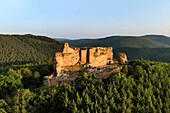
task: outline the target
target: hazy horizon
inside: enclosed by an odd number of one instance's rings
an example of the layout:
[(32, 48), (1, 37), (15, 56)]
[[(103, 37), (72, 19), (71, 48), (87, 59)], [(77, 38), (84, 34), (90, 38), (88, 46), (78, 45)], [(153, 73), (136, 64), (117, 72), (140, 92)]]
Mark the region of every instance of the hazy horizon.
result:
[(161, 35), (170, 36), (170, 1), (166, 0), (161, 1), (159, 0), (145, 0), (141, 1), (131, 0), (130, 1), (124, 0), (119, 1), (107, 0), (94, 0), (92, 1), (88, 0), (84, 1), (76, 0), (74, 2), (69, 0), (34, 0), (0, 0), (1, 4), (0, 5), (0, 34), (30, 34), (48, 36), (52, 38), (65, 38), (69, 39), (92, 38), (100, 38), (108, 36), (116, 35), (127, 36), (137, 36), (154, 34), (155, 35)]
[(66, 39), (70, 40), (85, 39), (97, 39), (104, 38), (112, 36), (133, 36), (137, 37), (151, 35), (155, 35), (160, 36), (158, 35), (168, 37), (170, 38), (170, 36), (162, 34), (148, 34), (134, 35), (120, 35), (122, 34), (118, 35), (109, 35), (94, 37), (81, 37), (77, 38), (76, 37), (74, 38), (73, 38), (69, 37), (71, 38), (67, 37), (52, 37), (47, 35), (39, 34), (25, 33), (1, 33), (0, 35), (28, 35), (41, 36), (45, 36), (49, 38), (56, 39)]

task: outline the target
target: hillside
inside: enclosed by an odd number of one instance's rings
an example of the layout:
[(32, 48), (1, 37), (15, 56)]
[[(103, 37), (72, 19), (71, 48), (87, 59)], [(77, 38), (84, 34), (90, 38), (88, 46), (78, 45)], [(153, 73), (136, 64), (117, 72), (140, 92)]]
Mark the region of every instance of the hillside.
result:
[(41, 61), (50, 58), (54, 57), (56, 51), (61, 51), (63, 47), (63, 44), (57, 41), (47, 37), (43, 36), (36, 36), (28, 34), (29, 35), (0, 35), (0, 64), (18, 64), (30, 62), (37, 61)]
[(133, 48), (163, 48), (167, 47), (166, 48), (170, 47), (170, 38), (165, 36), (157, 35), (148, 35), (144, 36), (138, 36), (140, 37), (134, 36), (112, 36), (104, 38), (94, 39), (87, 39), (71, 40), (66, 40), (71, 44), (69, 45), (76, 46), (82, 46), (80, 47), (87, 46), (111, 46), (115, 48), (120, 48), (124, 47)]
[(94, 39), (87, 39), (71, 40), (67, 40), (71, 46), (83, 47), (88, 46), (109, 46), (113, 47), (115, 55), (118, 52), (124, 52), (128, 54), (129, 59), (144, 58), (144, 59), (153, 60), (159, 61), (170, 62), (170, 37), (168, 37), (160, 35), (147, 35), (145, 36), (112, 36), (104, 38)]
[(61, 38), (55, 38), (53, 39), (61, 42), (65, 42), (71, 39)]

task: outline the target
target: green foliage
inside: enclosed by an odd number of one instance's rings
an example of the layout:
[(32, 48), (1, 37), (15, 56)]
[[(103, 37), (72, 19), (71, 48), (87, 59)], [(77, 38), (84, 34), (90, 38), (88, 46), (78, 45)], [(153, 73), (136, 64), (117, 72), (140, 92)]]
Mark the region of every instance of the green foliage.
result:
[[(3, 89), (5, 85), (1, 83), (1, 86), (0, 111), (6, 113), (6, 112), (11, 113), (46, 113), (123, 113), (132, 113), (130, 112), (139, 113), (153, 113), (157, 112), (168, 113), (170, 112), (170, 64), (166, 63), (160, 63), (151, 61), (141, 60), (134, 60), (130, 61), (128, 65), (123, 66), (123, 69), (118, 73), (112, 73), (109, 78), (105, 79), (100, 78), (96, 75), (92, 74), (91, 75), (83, 74), (77, 77), (75, 81), (74, 86), (66, 85), (57, 86), (53, 88), (42, 86), (37, 88), (31, 89), (22, 89), (19, 87), (14, 88), (15, 92), (11, 96)], [(10, 75), (21, 80), (22, 77), (29, 77), (36, 76), (32, 78), (38, 79), (39, 75), (37, 71), (32, 71), (28, 68), (22, 68), (17, 70), (9, 69), (8, 74), (2, 77), (7, 77)], [(6, 84), (8, 90), (12, 87), (8, 84)], [(11, 80), (7, 79), (6, 82)], [(14, 84), (17, 86), (15, 81)], [(3, 94), (8, 96), (1, 95)]]
[(0, 82), (1, 80), (0, 85), (0, 93), (1, 91), (0, 95), (0, 99), (3, 98), (4, 98), (10, 95), (16, 91), (18, 89), (23, 87), (23, 84), (21, 82), (22, 76), (20, 72), (21, 71), (16, 71), (10, 68), (8, 72), (7, 71), (7, 75), (0, 75)]
[(24, 86), (24, 88), (29, 88), (38, 87), (39, 86), (41, 82), (40, 81), (40, 76), (39, 72), (35, 71), (33, 74), (32, 71), (28, 68), (21, 68), (20, 71), (21, 69), (21, 73), (23, 77), (22, 82)]
[(55, 56), (55, 52), (60, 51), (62, 51), (63, 47), (63, 44), (50, 38), (42, 36), (26, 35), (0, 35), (0, 65), (6, 65), (19, 64), (23, 64), (32, 62), (36, 62), (45, 60), (49, 58), (53, 58)]
[(0, 113), (7, 113), (8, 107), (9, 107), (7, 103), (4, 101), (6, 100), (0, 99)]
[(12, 107), (10, 112), (15, 113), (28, 113), (32, 111), (33, 107), (34, 106), (31, 106), (34, 101), (33, 100), (34, 96), (35, 98), (35, 94), (28, 89), (21, 89), (23, 90), (18, 90), (15, 96), (10, 100), (10, 104)]

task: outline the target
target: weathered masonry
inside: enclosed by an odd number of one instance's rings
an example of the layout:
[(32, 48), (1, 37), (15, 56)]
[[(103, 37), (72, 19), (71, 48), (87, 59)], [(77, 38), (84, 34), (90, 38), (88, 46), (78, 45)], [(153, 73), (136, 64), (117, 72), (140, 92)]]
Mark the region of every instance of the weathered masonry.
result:
[(67, 43), (65, 43), (64, 47), (63, 52), (57, 52), (56, 55), (56, 72), (59, 73), (63, 70), (65, 69), (65, 67), (71, 66), (86, 65), (88, 64), (89, 66), (94, 67), (98, 67), (113, 63), (113, 54), (112, 47), (99, 47), (79, 48), (75, 48), (69, 47), (69, 44)]

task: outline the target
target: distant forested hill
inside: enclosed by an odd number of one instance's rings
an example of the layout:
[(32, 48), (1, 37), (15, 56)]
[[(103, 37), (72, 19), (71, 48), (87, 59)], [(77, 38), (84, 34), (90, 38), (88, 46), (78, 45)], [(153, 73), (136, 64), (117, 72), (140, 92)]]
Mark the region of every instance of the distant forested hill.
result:
[[(70, 40), (66, 40), (67, 41), (73, 46), (79, 46), (83, 47), (90, 46), (112, 46), (114, 48), (122, 48), (126, 47), (131, 48), (166, 48), (170, 47), (170, 37), (168, 37), (160, 35), (148, 35), (144, 36), (112, 36), (104, 38), (94, 39), (86, 39)], [(64, 43), (66, 41), (64, 40), (63, 40)]]
[(47, 37), (43, 36), (36, 36), (28, 34), (29, 35), (0, 35), (0, 64), (19, 64), (36, 61), (41, 61), (55, 56), (55, 52), (57, 51), (61, 51), (63, 48), (63, 44), (57, 41)]
[[(118, 52), (123, 52), (127, 53), (129, 59), (144, 58), (144, 59), (153, 60), (159, 61), (170, 62), (170, 37), (168, 37), (160, 35), (148, 35), (144, 36), (112, 36), (104, 38), (94, 39), (87, 39), (71, 40), (67, 40), (71, 46), (83, 47), (88, 46), (109, 46), (113, 47), (115, 55)], [(65, 42), (64, 40), (63, 42)]]

